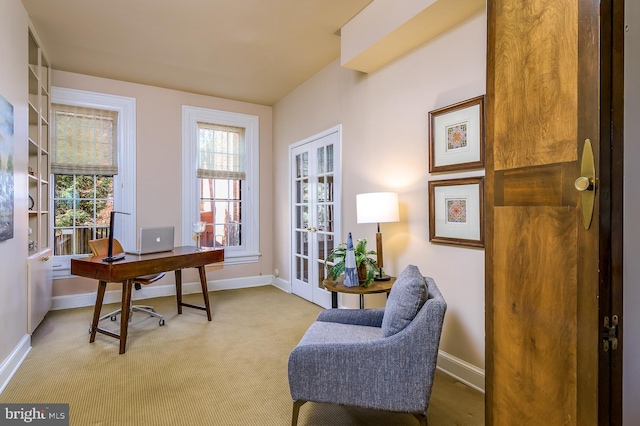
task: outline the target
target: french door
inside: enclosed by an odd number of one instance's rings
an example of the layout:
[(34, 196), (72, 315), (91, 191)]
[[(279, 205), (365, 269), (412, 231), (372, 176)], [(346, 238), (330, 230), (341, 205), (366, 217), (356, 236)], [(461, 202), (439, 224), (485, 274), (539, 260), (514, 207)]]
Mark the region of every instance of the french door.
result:
[(331, 307), (331, 297), (329, 292), (325, 290), (322, 284), (326, 273), (324, 261), (336, 244), (336, 237), (340, 235), (340, 128), (337, 127), (293, 145), (290, 150), (292, 241), (291, 281), (293, 293), (325, 308)]

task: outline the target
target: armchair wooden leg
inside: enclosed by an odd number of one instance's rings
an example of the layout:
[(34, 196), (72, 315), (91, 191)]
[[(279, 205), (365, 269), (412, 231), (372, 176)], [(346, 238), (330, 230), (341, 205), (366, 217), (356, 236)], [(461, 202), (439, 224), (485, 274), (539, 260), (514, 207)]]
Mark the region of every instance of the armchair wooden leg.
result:
[(302, 400), (298, 400), (293, 402), (292, 422), (292, 426), (297, 426), (298, 417), (300, 408), (303, 404), (307, 402), (307, 401)]
[(414, 418), (415, 416), (417, 420), (418, 418), (419, 424), (421, 426), (427, 426), (427, 417), (425, 414), (419, 413), (414, 413)]

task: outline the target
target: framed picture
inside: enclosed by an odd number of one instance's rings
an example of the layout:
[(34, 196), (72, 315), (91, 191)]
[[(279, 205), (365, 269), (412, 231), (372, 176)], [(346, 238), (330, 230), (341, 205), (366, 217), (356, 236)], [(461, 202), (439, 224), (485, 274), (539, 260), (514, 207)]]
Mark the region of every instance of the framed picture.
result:
[(484, 95), (478, 97), (429, 112), (429, 169), (430, 173), (449, 171), (484, 168)]
[(4, 97), (0, 96), (0, 242), (14, 238), (14, 170), (13, 166), (14, 156), (14, 110), (12, 104), (7, 101)]
[(429, 240), (433, 242), (475, 247), (484, 247), (484, 177), (465, 178), (433, 181), (429, 181)]

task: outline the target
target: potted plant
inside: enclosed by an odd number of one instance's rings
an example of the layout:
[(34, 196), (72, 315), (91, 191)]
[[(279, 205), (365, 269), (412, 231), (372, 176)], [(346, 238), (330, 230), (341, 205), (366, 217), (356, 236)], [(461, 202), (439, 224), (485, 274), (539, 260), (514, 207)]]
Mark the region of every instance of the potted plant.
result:
[[(361, 286), (366, 288), (373, 280), (378, 270), (377, 260), (371, 257), (376, 255), (375, 251), (366, 249), (367, 239), (358, 239), (354, 247), (354, 251), (359, 281)], [(329, 255), (325, 260), (325, 267), (328, 272), (328, 278), (334, 280), (345, 272), (345, 262), (347, 251), (347, 243), (340, 243)]]

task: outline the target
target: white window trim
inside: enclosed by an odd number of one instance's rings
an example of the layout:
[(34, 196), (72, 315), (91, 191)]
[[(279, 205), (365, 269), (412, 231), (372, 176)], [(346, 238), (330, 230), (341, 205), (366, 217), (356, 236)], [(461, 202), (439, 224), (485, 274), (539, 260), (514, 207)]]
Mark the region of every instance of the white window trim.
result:
[(196, 175), (197, 165), (198, 137), (198, 122), (204, 122), (245, 128), (245, 169), (247, 173), (247, 177), (242, 186), (243, 215), (242, 220), (243, 244), (238, 247), (225, 247), (225, 259), (224, 264), (232, 264), (257, 262), (260, 256), (259, 249), (259, 116), (182, 105), (183, 142), (182, 159), (183, 172), (182, 181), (182, 245), (195, 245), (192, 236), (192, 227), (194, 222), (199, 221), (199, 192), (198, 179)]
[[(114, 236), (126, 247), (135, 248), (136, 242), (136, 99), (128, 97), (57, 87), (51, 87), (51, 102), (68, 105), (109, 110), (114, 110), (118, 112), (117, 138), (118, 162), (118, 175), (114, 176), (114, 189), (118, 188), (114, 195), (114, 210), (129, 213), (131, 216), (118, 215), (115, 221)], [(71, 256), (54, 256), (53, 273), (53, 278), (66, 278), (70, 276), (70, 258), (84, 257), (84, 255), (73, 255)], [(53, 234), (53, 225), (55, 218), (51, 214), (50, 241), (54, 241)], [(52, 200), (55, 189), (52, 183), (50, 198)], [(50, 211), (54, 213), (53, 204), (51, 200)], [(49, 181), (53, 183), (52, 176)]]

